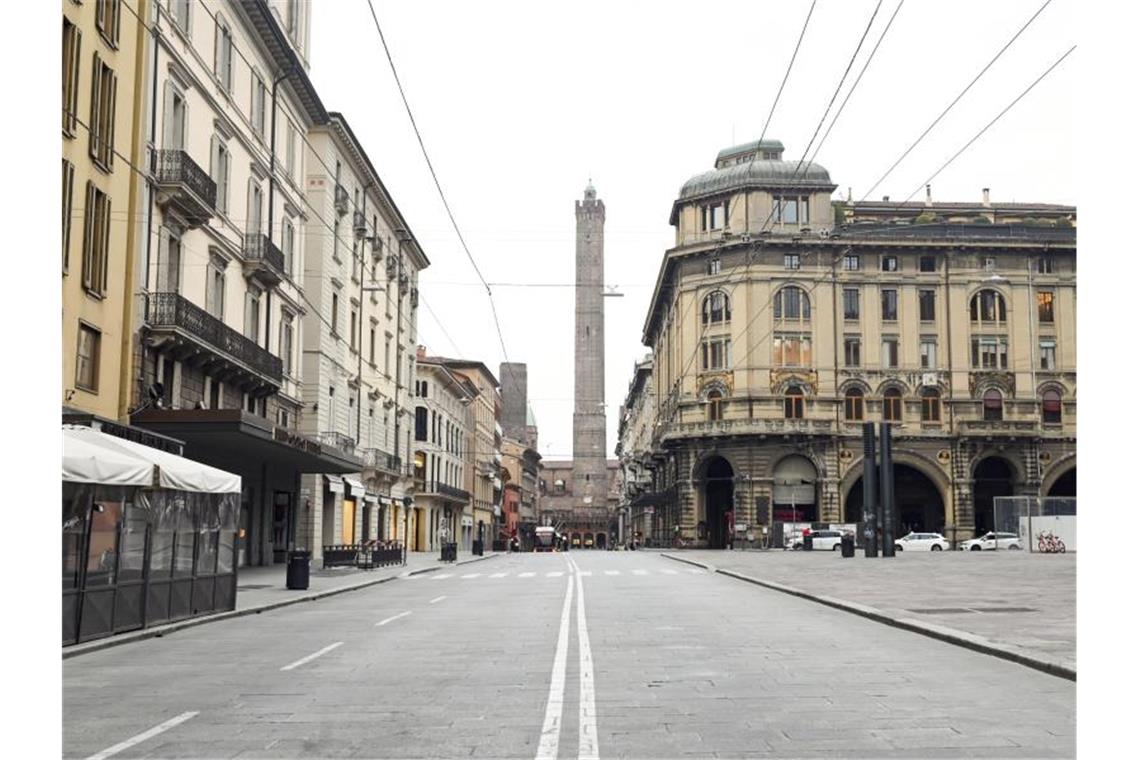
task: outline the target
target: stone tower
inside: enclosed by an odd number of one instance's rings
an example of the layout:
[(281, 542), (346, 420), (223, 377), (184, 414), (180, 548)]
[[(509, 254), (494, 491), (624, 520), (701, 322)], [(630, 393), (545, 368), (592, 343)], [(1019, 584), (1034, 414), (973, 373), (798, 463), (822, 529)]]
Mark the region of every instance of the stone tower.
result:
[(506, 436), (519, 441), (526, 441), (527, 411), (527, 365), (523, 363), (513, 363), (501, 362), (499, 376), (501, 387), (501, 394), (503, 405), (501, 423)]
[(573, 490), (575, 507), (605, 508), (608, 489), (606, 465), (606, 426), (604, 400), (604, 368), (603, 245), (605, 208), (591, 183), (586, 187), (583, 200), (576, 202), (575, 378), (573, 429)]

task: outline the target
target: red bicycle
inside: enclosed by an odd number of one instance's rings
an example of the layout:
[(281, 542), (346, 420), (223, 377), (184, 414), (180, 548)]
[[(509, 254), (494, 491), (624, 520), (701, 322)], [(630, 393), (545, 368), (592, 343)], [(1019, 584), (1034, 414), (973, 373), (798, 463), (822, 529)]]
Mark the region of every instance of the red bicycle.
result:
[(1066, 549), (1065, 545), (1062, 539), (1051, 532), (1047, 531), (1038, 534), (1037, 538), (1038, 542), (1038, 548), (1041, 553), (1065, 553)]

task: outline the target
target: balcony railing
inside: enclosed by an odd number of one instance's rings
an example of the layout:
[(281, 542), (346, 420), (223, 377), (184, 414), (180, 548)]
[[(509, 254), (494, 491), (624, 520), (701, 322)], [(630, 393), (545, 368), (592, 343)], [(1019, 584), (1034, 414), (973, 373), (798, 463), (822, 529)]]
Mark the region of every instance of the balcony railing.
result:
[(349, 211), (349, 199), (347, 189), (338, 183), (335, 187), (334, 198), (334, 204), (338, 216), (343, 216)]
[(321, 444), (337, 448), (348, 453), (353, 453), (355, 446), (355, 439), (343, 433), (332, 431), (319, 433), (318, 439)]
[(259, 233), (247, 233), (244, 238), (242, 256), (246, 263), (246, 270), (256, 276), (260, 276), (272, 285), (277, 283), (286, 272), (284, 254), (266, 235)]
[(154, 174), (156, 183), (160, 191), (159, 205), (175, 204), (192, 227), (204, 224), (215, 214), (217, 195), (217, 186), (213, 179), (183, 150), (159, 150), (154, 153)]
[(1006, 434), (1036, 434), (1040, 428), (1037, 420), (1005, 420), (959, 419), (956, 424), (959, 431), (963, 433)]
[(468, 491), (436, 481), (429, 480), (427, 481), (417, 481), (418, 490), (422, 493), (429, 495), (438, 495), (447, 499), (462, 502), (466, 502), (470, 501), (471, 495)]
[(147, 296), (146, 321), (151, 330), (179, 329), (197, 341), (224, 355), (239, 362), (279, 387), (282, 380), (282, 360), (201, 308), (176, 293), (152, 293)]
[(381, 471), (398, 475), (402, 474), (401, 458), (393, 454), (390, 454), (380, 449), (373, 448), (363, 449), (363, 457), (364, 467), (370, 470)]

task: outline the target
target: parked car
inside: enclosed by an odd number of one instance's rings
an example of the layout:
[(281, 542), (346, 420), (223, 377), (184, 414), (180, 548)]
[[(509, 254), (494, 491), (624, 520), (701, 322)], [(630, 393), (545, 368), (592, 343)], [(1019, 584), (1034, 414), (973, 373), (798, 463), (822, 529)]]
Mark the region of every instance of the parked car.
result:
[[(836, 530), (817, 530), (811, 532), (813, 546), (813, 550), (839, 550), (843, 532)], [(799, 550), (803, 548), (803, 538), (801, 534), (793, 540), (792, 549)]]
[(950, 543), (939, 533), (920, 533), (912, 532), (895, 540), (894, 547), (896, 551), (912, 550), (910, 551), (941, 551), (950, 549)]
[(1019, 535), (1012, 533), (990, 531), (983, 535), (963, 542), (958, 546), (958, 550), (965, 550), (974, 551), (1004, 549), (1017, 550), (1022, 549)]

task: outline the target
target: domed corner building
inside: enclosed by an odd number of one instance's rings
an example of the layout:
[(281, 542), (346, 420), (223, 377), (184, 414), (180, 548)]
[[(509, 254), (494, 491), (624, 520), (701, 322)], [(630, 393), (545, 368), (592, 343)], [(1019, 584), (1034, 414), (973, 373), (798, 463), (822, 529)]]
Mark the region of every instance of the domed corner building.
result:
[(640, 364), (623, 407), (621, 452), (630, 477), (623, 498), (631, 520), (649, 532), (648, 540), (668, 545), (677, 533), (691, 546), (724, 547), (731, 533), (760, 535), (781, 523), (852, 524), (862, 519), (862, 423), (891, 423), (896, 480), (896, 536), (911, 530), (941, 532), (956, 541), (994, 527), (993, 498), (1006, 495), (1076, 496), (1076, 207), (1056, 204), (994, 202), (985, 188), (973, 202), (935, 202), (929, 187), (924, 200), (856, 202), (831, 198), (837, 187), (822, 165), (785, 159), (783, 143), (765, 139), (721, 150), (712, 168), (684, 182), (669, 214), (676, 242), (662, 260), (641, 338), (652, 354)]

